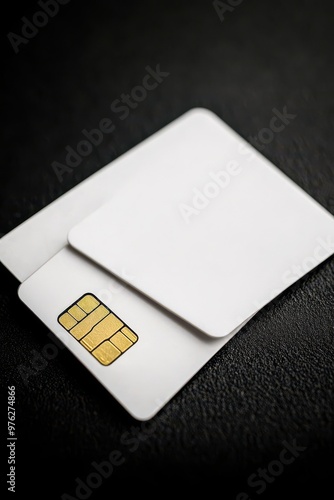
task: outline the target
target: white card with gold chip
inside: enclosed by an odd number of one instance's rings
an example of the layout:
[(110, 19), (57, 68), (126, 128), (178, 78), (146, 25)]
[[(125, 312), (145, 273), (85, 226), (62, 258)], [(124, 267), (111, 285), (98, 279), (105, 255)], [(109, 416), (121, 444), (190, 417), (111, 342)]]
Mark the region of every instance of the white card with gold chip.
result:
[[(187, 113), (80, 184), (12, 231), (0, 240), (0, 254), (3, 263), (22, 283), (19, 289), (19, 297), (49, 328), (123, 406), (137, 420), (147, 420), (155, 415), (191, 378), (269, 299), (264, 294), (252, 297), (246, 308), (240, 309), (240, 317), (234, 316), (235, 328), (227, 328), (225, 305), (221, 302), (221, 323), (225, 329), (212, 329), (212, 319), (208, 315), (207, 303), (213, 300), (213, 289), (200, 287), (195, 275), (192, 284), (200, 299), (201, 308), (197, 313), (201, 319), (201, 324), (190, 318), (185, 312), (199, 306), (192, 293), (188, 296), (176, 288), (182, 284), (182, 279), (170, 280), (163, 267), (171, 264), (164, 259), (160, 261), (151, 255), (147, 246), (134, 245), (125, 252), (126, 259), (117, 262), (116, 276), (111, 273), (105, 262), (94, 263), (100, 259), (93, 253), (87, 258), (91, 250), (89, 242), (106, 230), (114, 245), (121, 245), (123, 236), (127, 244), (131, 244), (128, 228), (115, 227), (115, 220), (124, 221), (124, 214), (129, 214), (125, 221), (136, 235), (151, 242), (150, 224), (141, 219), (143, 231), (135, 227), (133, 213), (137, 210), (141, 213), (151, 192), (146, 185), (157, 187), (157, 174), (163, 185), (159, 188), (164, 202), (171, 198), (176, 202), (175, 209), (182, 218), (184, 232), (203, 215), (207, 221), (215, 199), (209, 200), (206, 210), (193, 207), (196, 212), (183, 207), (190, 204), (168, 180), (169, 173), (175, 180), (175, 173), (165, 169), (161, 177), (161, 168), (166, 166), (165, 157), (174, 161), (183, 176), (182, 186), (185, 194), (193, 189), (192, 165), (198, 165), (198, 157), (214, 168), (229, 163), (229, 174), (233, 181), (237, 180), (236, 161), (243, 169), (262, 158), (214, 115), (206, 110), (196, 109)], [(333, 218), (313, 201), (307, 198), (306, 209), (310, 219), (306, 237), (301, 238), (304, 246), (291, 246), (294, 250), (291, 256), (292, 268), (286, 268), (282, 277), (284, 288), (332, 254)], [(140, 259), (146, 260), (144, 267), (150, 281), (157, 280), (165, 298), (174, 292), (181, 300), (182, 311), (161, 299), (160, 295), (142, 288), (146, 295), (125, 283), (130, 283), (139, 289), (143, 274)], [(246, 185), (241, 184), (237, 193), (227, 188), (222, 191), (223, 196), (238, 196), (241, 201), (250, 182), (246, 175)], [(180, 253), (191, 259), (192, 252), (173, 241)], [(116, 204), (119, 218), (110, 212), (108, 203), (114, 199)], [(67, 244), (68, 233), (73, 227), (69, 240), (83, 252), (78, 252)], [(231, 270), (238, 268), (238, 252), (231, 261)], [(130, 186), (138, 186), (133, 198), (128, 194)], [(187, 188), (184, 183), (184, 168), (190, 177)], [(157, 217), (161, 217), (164, 204), (156, 207)], [(95, 212), (105, 204), (100, 220)], [(207, 182), (206, 172), (197, 186)], [(109, 245), (105, 252), (117, 257)], [(182, 278), (188, 279), (187, 272), (179, 269)], [(153, 257), (151, 267), (147, 267), (147, 257)], [(106, 223), (107, 215), (112, 215), (112, 224)], [(235, 287), (231, 276), (229, 282), (235, 295)], [(231, 150), (231, 136), (237, 139)], [(175, 277), (175, 269), (170, 268), (170, 276)], [(299, 190), (297, 194), (304, 201), (304, 194)], [(84, 218), (93, 214), (88, 224)], [(84, 236), (87, 244), (82, 246)], [(142, 255), (143, 248), (149, 252)], [(273, 297), (277, 291), (270, 290)], [(227, 246), (232, 240), (226, 239)], [(254, 238), (261, 236), (255, 232)]]
[(70, 248), (66, 247), (25, 281), (19, 288), (19, 296), (111, 393), (137, 420), (145, 420), (151, 417), (224, 345), (228, 338), (218, 339), (211, 339), (171, 315), (94, 264), (79, 255)]

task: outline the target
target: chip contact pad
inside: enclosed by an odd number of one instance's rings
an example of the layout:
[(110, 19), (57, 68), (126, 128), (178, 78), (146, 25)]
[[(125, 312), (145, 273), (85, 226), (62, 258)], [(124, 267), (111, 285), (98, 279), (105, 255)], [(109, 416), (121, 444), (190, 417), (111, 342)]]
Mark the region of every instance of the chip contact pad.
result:
[(138, 336), (117, 316), (94, 295), (89, 292), (81, 297), (58, 316), (58, 322), (64, 328), (88, 351), (102, 364), (106, 366), (112, 363), (137, 342)]

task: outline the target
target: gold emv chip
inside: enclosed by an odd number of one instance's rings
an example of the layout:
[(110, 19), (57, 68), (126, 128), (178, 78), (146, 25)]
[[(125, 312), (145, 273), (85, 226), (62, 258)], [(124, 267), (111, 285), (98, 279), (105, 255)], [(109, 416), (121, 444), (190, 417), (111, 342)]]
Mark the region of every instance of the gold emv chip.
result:
[(96, 297), (92, 293), (87, 293), (80, 298), (58, 316), (58, 322), (96, 358), (100, 363), (106, 366), (109, 365), (137, 342), (138, 336), (118, 317)]

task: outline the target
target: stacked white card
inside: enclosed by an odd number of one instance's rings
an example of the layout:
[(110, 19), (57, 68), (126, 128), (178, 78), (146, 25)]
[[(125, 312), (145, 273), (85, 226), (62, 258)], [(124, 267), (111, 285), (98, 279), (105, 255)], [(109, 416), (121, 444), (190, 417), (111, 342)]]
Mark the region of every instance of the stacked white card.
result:
[[(334, 252), (334, 217), (322, 207), (210, 111), (196, 108), (190, 111), (74, 188), (1, 239), (0, 252), (2, 262), (20, 280), (19, 295), (22, 300), (136, 419), (146, 420), (154, 416), (191, 378), (256, 312)], [(60, 313), (86, 293), (94, 294), (138, 335), (138, 342), (109, 366), (104, 366), (56, 321)]]

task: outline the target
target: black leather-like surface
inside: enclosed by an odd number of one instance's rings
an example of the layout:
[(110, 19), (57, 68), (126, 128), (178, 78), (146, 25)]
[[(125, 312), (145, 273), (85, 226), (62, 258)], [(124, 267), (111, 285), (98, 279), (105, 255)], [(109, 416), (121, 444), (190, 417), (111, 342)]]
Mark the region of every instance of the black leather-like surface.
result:
[[(14, 3), (4, 18), (3, 38), (2, 116), (0, 185), (1, 201), (0, 231), (5, 234), (72, 187), (192, 107), (203, 106), (213, 110), (243, 137), (253, 136), (270, 123), (273, 108), (286, 109), (297, 117), (264, 148), (262, 153), (333, 214), (334, 210), (334, 153), (333, 6), (331, 2), (245, 0), (226, 12), (222, 22), (210, 1), (126, 2), (120, 5), (109, 1), (82, 2), (72, 0), (15, 54), (6, 36), (9, 31), (20, 33), (23, 15), (30, 19), (39, 8), (37, 2)], [(66, 349), (59, 349), (57, 355), (43, 364), (39, 355), (52, 342), (45, 327), (17, 298), (18, 281), (2, 266), (0, 272), (1, 377), (3, 386), (16, 384), (17, 439), (17, 498), (59, 498), (65, 492), (75, 497), (76, 477), (85, 480), (95, 467), (91, 463), (106, 460), (112, 450), (120, 450), (125, 460), (91, 493), (91, 498), (111, 498), (133, 487), (156, 497), (169, 490), (173, 494), (181, 488), (190, 495), (198, 485), (212, 495), (211, 485), (218, 485), (217, 497), (234, 500), (240, 492), (247, 492), (250, 498), (305, 498), (306, 493), (325, 499), (325, 488), (330, 486), (333, 461), (333, 386), (334, 262), (331, 258), (265, 308), (226, 345), (148, 425), (135, 422)], [(83, 138), (80, 130), (94, 128), (103, 117), (114, 117), (116, 129), (60, 183), (50, 165), (54, 161), (64, 162), (66, 145), (74, 146)], [(171, 74), (122, 121), (109, 110), (111, 102), (142, 82), (146, 66), (157, 67)], [(306, 448), (264, 489), (247, 485), (247, 478), (261, 467), (280, 471), (280, 465), (272, 465), (288, 442)], [(23, 366), (33, 370), (25, 384), (21, 376)], [(6, 458), (6, 445), (3, 439), (1, 454)]]

